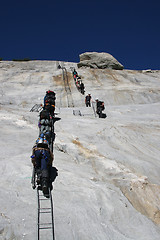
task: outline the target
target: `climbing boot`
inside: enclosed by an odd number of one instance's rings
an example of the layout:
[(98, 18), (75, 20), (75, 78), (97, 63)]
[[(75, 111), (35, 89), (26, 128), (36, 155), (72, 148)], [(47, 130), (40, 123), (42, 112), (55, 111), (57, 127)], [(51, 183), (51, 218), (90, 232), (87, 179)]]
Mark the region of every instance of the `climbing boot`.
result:
[(39, 169), (36, 170), (37, 176), (37, 181), (36, 179), (37, 185), (40, 185), (41, 181), (41, 170)]
[(39, 185), (41, 180), (41, 176), (39, 175), (37, 175), (37, 181), (36, 179), (37, 185)]
[(48, 183), (48, 179), (46, 178), (42, 178), (42, 189), (44, 196), (49, 195), (49, 191), (48, 186), (49, 188)]

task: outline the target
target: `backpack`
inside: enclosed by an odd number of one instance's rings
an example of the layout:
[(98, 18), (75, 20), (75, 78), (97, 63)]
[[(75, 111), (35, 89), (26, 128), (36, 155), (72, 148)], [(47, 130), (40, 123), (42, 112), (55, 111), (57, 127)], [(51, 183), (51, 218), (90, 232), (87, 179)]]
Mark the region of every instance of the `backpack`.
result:
[(92, 97), (87, 95), (86, 98), (86, 102), (90, 102), (91, 98)]
[(51, 115), (54, 115), (55, 107), (55, 102), (51, 100), (50, 100), (46, 101), (46, 102), (44, 107), (46, 111), (47, 110)]
[(55, 93), (51, 91), (48, 91), (44, 99), (44, 109), (45, 109), (50, 112), (51, 115), (53, 115), (55, 110), (55, 102), (56, 96), (55, 98)]
[(55, 101), (56, 97), (55, 98), (55, 93), (50, 91), (51, 92), (48, 91), (44, 99), (44, 105), (48, 103), (51, 105), (53, 105), (51, 104), (55, 105)]
[(40, 132), (40, 134), (42, 134), (46, 136), (44, 137), (49, 137), (51, 132), (51, 125), (48, 119), (42, 119), (40, 122), (39, 128)]
[(98, 101), (97, 104), (97, 108), (102, 110), (103, 111), (105, 109), (104, 104), (104, 102), (102, 101)]
[(45, 119), (51, 120), (50, 119), (50, 117), (48, 111), (45, 109), (41, 111), (40, 114), (40, 120)]
[(56, 100), (55, 93), (52, 91), (47, 91), (45, 96), (44, 99), (44, 106), (45, 104), (45, 103), (50, 101), (51, 99), (52, 103), (53, 101), (55, 105), (55, 98)]
[(101, 101), (100, 104), (102, 110), (104, 110), (105, 109), (104, 104), (105, 103)]

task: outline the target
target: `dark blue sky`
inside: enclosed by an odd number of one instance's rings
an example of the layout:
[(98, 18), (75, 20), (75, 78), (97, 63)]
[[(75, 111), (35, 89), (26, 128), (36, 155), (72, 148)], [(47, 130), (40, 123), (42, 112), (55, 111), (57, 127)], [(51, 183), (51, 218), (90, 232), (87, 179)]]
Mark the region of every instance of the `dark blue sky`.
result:
[(23, 58), (29, 58), (35, 60), (58, 60), (74, 62), (79, 62), (79, 54), (88, 51), (107, 52), (111, 54), (124, 65), (125, 69), (160, 69), (160, 0), (154, 0), (150, 1), (146, 0), (136, 0), (132, 1), (126, 0), (116, 0), (112, 1), (104, 0), (51, 0), (29, 0), (25, 1), (19, 0), (6, 0), (1, 3), (0, 9), (1, 14), (0, 29), (1, 33), (0, 40), (0, 57), (4, 60), (9, 60)]

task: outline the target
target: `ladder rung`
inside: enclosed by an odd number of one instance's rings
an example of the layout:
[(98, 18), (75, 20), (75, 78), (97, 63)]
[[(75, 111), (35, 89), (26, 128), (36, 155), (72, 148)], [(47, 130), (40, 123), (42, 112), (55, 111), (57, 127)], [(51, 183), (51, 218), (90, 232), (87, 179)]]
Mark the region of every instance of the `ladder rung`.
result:
[(38, 199), (41, 200), (50, 200), (50, 198), (45, 198), (47, 199)]
[(44, 197), (44, 195), (43, 194), (39, 194), (39, 197)]
[(50, 208), (39, 208), (44, 210), (47, 209), (45, 210), (50, 209), (52, 208)]
[(52, 227), (45, 227), (43, 228), (38, 228), (41, 229), (52, 229)]
[(51, 223), (41, 223), (37, 224), (38, 226), (51, 225), (53, 224)]
[(50, 212), (38, 212), (41, 213), (52, 213)]
[(53, 223), (40, 223), (42, 224), (37, 224), (40, 225), (51, 225)]

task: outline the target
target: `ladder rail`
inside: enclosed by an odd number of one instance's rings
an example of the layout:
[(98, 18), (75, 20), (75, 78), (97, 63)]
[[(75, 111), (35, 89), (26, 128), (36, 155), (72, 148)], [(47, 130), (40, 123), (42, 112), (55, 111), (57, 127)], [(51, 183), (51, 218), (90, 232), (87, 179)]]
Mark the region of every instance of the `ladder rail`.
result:
[(39, 193), (38, 186), (37, 189), (37, 202), (38, 206), (37, 211), (37, 240), (41, 239), (40, 238), (40, 231), (39, 227), (40, 215), (40, 204)]
[(32, 174), (31, 182), (33, 190), (34, 188), (35, 190), (36, 186), (35, 179), (36, 175), (35, 171), (35, 167), (33, 167)]
[(51, 206), (51, 210), (52, 222), (52, 230), (53, 240), (55, 240), (54, 227), (54, 219), (53, 208), (53, 204), (52, 195), (50, 191), (50, 197), (51, 201), (50, 202)]

